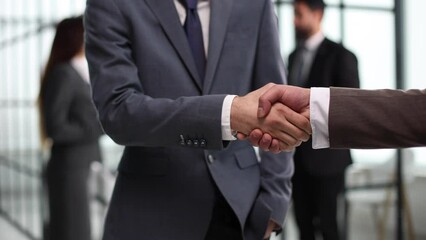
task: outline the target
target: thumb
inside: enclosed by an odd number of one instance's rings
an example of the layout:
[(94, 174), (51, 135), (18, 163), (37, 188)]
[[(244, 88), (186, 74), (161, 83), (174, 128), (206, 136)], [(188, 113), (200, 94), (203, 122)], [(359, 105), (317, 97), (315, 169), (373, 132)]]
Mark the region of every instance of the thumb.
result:
[(281, 99), (285, 91), (285, 86), (281, 85), (275, 85), (262, 94), (259, 99), (258, 111), (257, 113), (259, 118), (263, 118), (269, 114), (272, 105), (277, 102)]

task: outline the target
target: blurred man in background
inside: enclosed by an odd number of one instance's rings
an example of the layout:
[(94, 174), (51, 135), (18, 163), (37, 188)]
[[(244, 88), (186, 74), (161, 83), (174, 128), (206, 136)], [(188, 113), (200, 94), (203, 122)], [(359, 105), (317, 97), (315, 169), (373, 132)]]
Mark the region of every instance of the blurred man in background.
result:
[[(337, 209), (337, 198), (344, 186), (344, 175), (346, 167), (352, 163), (349, 150), (332, 150), (328, 149), (314, 150), (310, 140), (297, 148), (295, 155), (295, 174), (293, 178), (293, 195), (296, 219), (300, 234), (300, 239), (305, 240), (315, 239), (315, 234), (319, 232), (325, 240), (338, 240), (338, 230), (336, 217)], [(331, 41), (325, 37), (321, 29), (321, 22), (323, 18), (325, 5), (323, 0), (294, 0), (294, 21), (297, 44), (297, 48), (291, 54), (289, 58), (289, 84), (307, 88), (314, 87), (324, 87), (333, 86), (359, 88), (359, 82), (356, 56), (341, 45)]]

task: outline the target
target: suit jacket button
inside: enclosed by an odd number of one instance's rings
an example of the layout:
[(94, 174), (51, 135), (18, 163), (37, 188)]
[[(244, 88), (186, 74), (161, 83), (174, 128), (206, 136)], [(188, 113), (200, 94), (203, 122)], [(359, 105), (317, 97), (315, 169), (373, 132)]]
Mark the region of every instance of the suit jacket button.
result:
[(180, 135), (180, 139), (179, 144), (182, 146), (186, 146), (185, 137), (184, 139), (183, 135)]
[(205, 139), (201, 139), (200, 142), (200, 147), (205, 148), (207, 144)]
[(198, 147), (199, 146), (199, 142), (196, 138), (194, 141), (193, 139), (193, 143), (194, 147)]
[(186, 143), (187, 146), (192, 146), (193, 143), (192, 140), (187, 140)]
[(208, 161), (211, 165), (215, 160), (214, 157), (212, 155), (208, 155)]

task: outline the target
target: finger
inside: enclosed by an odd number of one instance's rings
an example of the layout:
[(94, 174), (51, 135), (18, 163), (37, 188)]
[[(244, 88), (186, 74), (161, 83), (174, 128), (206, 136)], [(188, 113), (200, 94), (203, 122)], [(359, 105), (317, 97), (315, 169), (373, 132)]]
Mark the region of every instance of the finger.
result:
[(281, 131), (274, 131), (270, 133), (273, 137), (274, 138), (275, 138), (286, 144), (290, 147), (292, 147), (299, 146), (301, 141), (288, 134), (287, 132)]
[(237, 135), (237, 139), (239, 140), (243, 140), (247, 139), (248, 136), (242, 133), (238, 132)]
[(266, 133), (264, 133), (260, 141), (259, 142), (259, 148), (260, 148), (265, 151), (270, 151), (270, 146), (272, 142), (272, 140), (273, 140), (271, 135)]
[(289, 128), (288, 132), (297, 139), (299, 139), (305, 141), (309, 140), (311, 133), (312, 135), (312, 130), (310, 122), (307, 118), (293, 111), (286, 114), (286, 118), (289, 124), (285, 126)]
[(281, 152), (280, 149), (279, 141), (277, 139), (273, 139), (270, 147), (270, 151), (273, 153), (277, 154)]
[(269, 223), (267, 227), (267, 229), (264, 235), (264, 239), (269, 239), (269, 238), (271, 235), (273, 231), (274, 227), (274, 225)]
[(248, 138), (249, 142), (254, 146), (259, 146), (259, 143), (262, 137), (263, 137), (263, 133), (262, 131), (258, 129), (255, 129), (249, 134)]
[(310, 119), (310, 109), (309, 108), (305, 109), (305, 110), (301, 112), (301, 115), (307, 118), (308, 119)]
[(273, 121), (275, 121), (276, 127), (279, 127), (280, 130), (286, 132), (290, 135), (297, 140), (307, 141), (310, 137), (312, 131), (310, 121), (305, 117), (286, 106), (281, 104), (274, 104), (274, 109), (276, 109), (279, 116), (278, 118), (274, 118)]
[(290, 146), (287, 144), (283, 142), (279, 142), (280, 150), (280, 151), (285, 152), (289, 152), (294, 151), (295, 147)]
[(258, 112), (258, 116), (259, 118), (263, 118), (268, 114), (270, 110), (272, 105), (276, 102), (280, 100), (285, 91), (285, 87), (281, 85), (275, 85), (262, 94), (259, 99)]
[[(272, 135), (272, 137), (284, 142), (290, 146), (296, 145), (300, 140), (305, 139), (309, 139), (309, 134), (298, 128), (291, 123), (286, 119), (287, 113), (284, 111), (279, 110), (277, 116), (275, 111), (270, 114), (275, 114), (265, 119), (269, 120), (265, 122), (266, 127), (265, 131)], [(273, 110), (276, 110), (275, 106)]]
[(308, 133), (304, 130), (296, 126), (291, 122), (287, 119), (287, 122), (282, 123), (282, 124), (279, 128), (281, 131), (286, 133), (299, 142), (300, 140), (305, 142), (310, 139), (310, 134)]

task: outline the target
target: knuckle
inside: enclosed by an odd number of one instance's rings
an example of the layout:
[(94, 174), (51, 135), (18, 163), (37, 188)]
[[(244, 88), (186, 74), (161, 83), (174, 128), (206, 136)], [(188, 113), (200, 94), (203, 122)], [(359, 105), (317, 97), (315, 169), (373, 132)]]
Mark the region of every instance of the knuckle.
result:
[(270, 87), (275, 86), (275, 84), (273, 83), (269, 83), (265, 86)]

